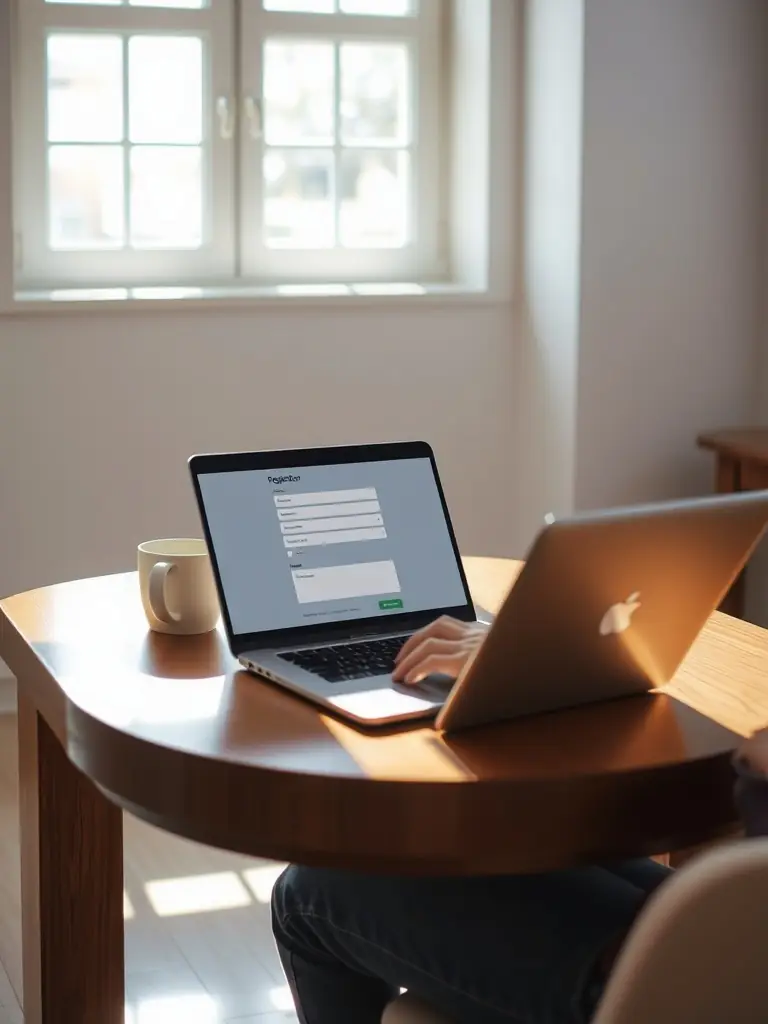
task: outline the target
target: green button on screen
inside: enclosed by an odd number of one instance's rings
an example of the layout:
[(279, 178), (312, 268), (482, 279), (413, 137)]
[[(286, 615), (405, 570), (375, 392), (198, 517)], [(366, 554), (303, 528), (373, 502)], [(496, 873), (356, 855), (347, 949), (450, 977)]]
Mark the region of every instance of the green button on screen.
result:
[(390, 610), (403, 609), (403, 599), (386, 599), (378, 601), (380, 610)]

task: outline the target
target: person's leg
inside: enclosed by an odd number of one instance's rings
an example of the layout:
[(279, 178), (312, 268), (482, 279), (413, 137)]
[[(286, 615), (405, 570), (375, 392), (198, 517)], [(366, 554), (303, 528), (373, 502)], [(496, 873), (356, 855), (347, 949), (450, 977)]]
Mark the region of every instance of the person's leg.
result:
[(302, 1024), (379, 1024), (384, 1006), (404, 986), (455, 1021), (476, 1024), (583, 1024), (590, 1019), (601, 990), (595, 967), (610, 942), (629, 928), (646, 895), (644, 885), (653, 888), (666, 871), (656, 864), (632, 881), (620, 876), (618, 864), (614, 869), (595, 867), (542, 875), (455, 879), (409, 879), (366, 876), (291, 866), (280, 878), (273, 893), (273, 929)]
[(640, 858), (604, 865), (609, 870), (645, 892), (649, 897), (657, 887), (673, 873), (671, 868), (649, 858)]

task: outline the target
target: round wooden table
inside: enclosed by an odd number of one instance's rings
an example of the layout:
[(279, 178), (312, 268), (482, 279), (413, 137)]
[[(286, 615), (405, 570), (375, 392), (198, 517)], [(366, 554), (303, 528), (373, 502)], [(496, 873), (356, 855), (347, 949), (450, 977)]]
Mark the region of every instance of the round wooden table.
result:
[[(62, 584), (10, 598), (0, 605), (0, 653), (18, 677), (23, 862), (26, 1024), (51, 1023), (66, 999), (72, 1020), (116, 1024), (122, 1017), (122, 808), (163, 829), (209, 844), (264, 857), (374, 872), (444, 874), (540, 871), (619, 856), (659, 853), (701, 841), (733, 825), (730, 758), (738, 736), (705, 714), (716, 702), (707, 698), (710, 673), (746, 685), (768, 669), (768, 642), (763, 631), (716, 614), (669, 691), (485, 727), (447, 738), (427, 726), (389, 732), (363, 732), (239, 669), (219, 632), (188, 638), (149, 633), (143, 616), (135, 573)], [(519, 563), (485, 559), (465, 560), (474, 599), (494, 611), (519, 571)], [(733, 654), (750, 643), (750, 663)], [(720, 720), (733, 727), (726, 700)]]

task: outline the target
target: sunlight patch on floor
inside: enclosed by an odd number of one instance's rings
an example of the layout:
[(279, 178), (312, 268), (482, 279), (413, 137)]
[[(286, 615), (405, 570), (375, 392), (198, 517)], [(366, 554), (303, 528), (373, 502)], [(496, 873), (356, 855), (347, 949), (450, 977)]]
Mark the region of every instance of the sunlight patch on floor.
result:
[(136, 1005), (126, 1007), (125, 1024), (178, 1024), (221, 1024), (221, 1017), (218, 1003), (208, 994), (189, 994), (174, 996), (149, 998), (138, 1001)]
[(270, 865), (246, 870), (242, 872), (243, 878), (259, 903), (267, 904), (271, 902), (272, 891), (278, 878), (287, 865), (281, 864)]
[(145, 890), (150, 903), (156, 914), (161, 917), (166, 917), (236, 908), (250, 905), (252, 901), (250, 894), (238, 875), (233, 871), (150, 881), (145, 884)]

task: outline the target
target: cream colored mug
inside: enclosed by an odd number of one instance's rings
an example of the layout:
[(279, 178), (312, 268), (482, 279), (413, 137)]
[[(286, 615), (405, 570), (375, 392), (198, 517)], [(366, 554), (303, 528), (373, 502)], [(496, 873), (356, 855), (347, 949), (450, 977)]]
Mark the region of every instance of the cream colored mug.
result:
[(221, 615), (206, 543), (199, 539), (165, 539), (145, 542), (138, 546), (138, 569), (142, 602), (150, 627), (158, 632), (185, 635), (205, 633), (215, 628)]

